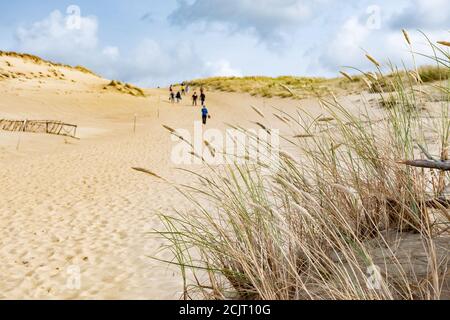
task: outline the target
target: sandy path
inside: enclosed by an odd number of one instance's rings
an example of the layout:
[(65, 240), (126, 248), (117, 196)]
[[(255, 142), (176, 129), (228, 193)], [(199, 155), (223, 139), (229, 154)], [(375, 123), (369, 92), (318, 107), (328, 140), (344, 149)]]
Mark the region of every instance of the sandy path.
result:
[[(173, 259), (170, 252), (159, 253), (163, 242), (152, 231), (161, 229), (157, 212), (170, 213), (174, 208), (188, 210), (191, 206), (170, 187), (131, 169), (135, 166), (147, 168), (177, 183), (191, 183), (191, 178), (174, 169), (177, 165), (170, 160), (174, 145), (167, 131), (162, 128), (163, 124), (176, 129), (185, 129), (192, 133), (195, 122), (200, 121), (200, 107), (191, 107), (189, 97), (177, 106), (168, 103), (168, 90), (148, 90), (150, 97), (142, 98), (105, 90), (108, 80), (67, 68), (41, 64), (19, 58), (0, 57), (0, 68), (15, 77), (0, 82), (0, 118), (42, 120), (58, 120), (79, 125), (79, 141), (61, 137), (36, 134), (0, 132), (0, 299), (176, 299), (181, 296), (182, 282), (177, 269), (151, 259), (152, 255), (167, 260)], [(296, 107), (306, 109), (314, 118), (323, 113), (315, 100), (297, 101), (286, 99), (264, 99), (236, 93), (207, 93), (207, 105), (212, 116), (208, 123), (207, 129), (217, 129), (225, 135), (226, 123), (254, 129), (257, 121), (273, 129), (286, 126), (273, 116), (275, 106), (295, 115)], [(251, 105), (257, 107), (266, 115), (263, 119), (252, 110)], [(132, 132), (135, 115), (138, 120), (136, 133)], [(186, 169), (201, 170), (201, 167), (188, 165)], [(57, 68), (60, 76), (52, 75)], [(357, 102), (354, 97), (346, 100)]]
[[(154, 239), (149, 240), (148, 233), (158, 226), (153, 209), (169, 209), (170, 203), (165, 186), (154, 184), (151, 180), (136, 174), (130, 170), (132, 164), (165, 161), (156, 158), (152, 151), (153, 140), (140, 136), (91, 146), (74, 151), (23, 159), (0, 168), (0, 183), (3, 189), (0, 204), (1, 232), (0, 249), (1, 297), (6, 298), (157, 298), (174, 298), (179, 289), (177, 280), (164, 270), (156, 271), (147, 255), (153, 255), (160, 244)], [(69, 266), (79, 266), (82, 274), (82, 290), (66, 290)]]

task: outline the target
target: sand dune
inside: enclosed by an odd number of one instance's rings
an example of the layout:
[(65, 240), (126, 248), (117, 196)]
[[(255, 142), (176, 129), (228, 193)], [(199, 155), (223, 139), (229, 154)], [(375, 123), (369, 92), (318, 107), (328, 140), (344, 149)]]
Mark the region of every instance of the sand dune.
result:
[[(3, 76), (0, 80), (0, 118), (17, 119), (53, 119), (78, 125), (79, 140), (49, 135), (0, 131), (0, 183), (2, 190), (0, 201), (0, 225), (2, 236), (0, 240), (0, 298), (8, 299), (15, 298), (48, 299), (58, 298), (129, 299), (145, 299), (180, 298), (182, 285), (176, 270), (149, 258), (158, 254), (162, 243), (157, 237), (148, 233), (159, 227), (157, 211), (169, 212), (173, 207), (182, 208), (188, 205), (168, 187), (131, 170), (134, 165), (149, 168), (176, 182), (183, 182), (187, 178), (173, 169), (175, 164), (170, 163), (171, 139), (161, 124), (192, 130), (195, 121), (199, 121), (200, 110), (186, 101), (179, 105), (170, 105), (167, 90), (146, 90), (147, 97), (125, 94), (119, 90), (104, 89), (111, 81), (81, 70), (17, 56), (0, 55), (0, 69)], [(270, 104), (292, 109), (299, 103), (288, 100), (263, 100), (245, 95), (215, 93), (208, 96), (209, 107), (213, 117), (209, 125), (224, 131), (226, 122), (251, 126), (256, 113), (248, 106), (253, 105), (270, 114)], [(81, 272), (81, 289), (69, 289), (73, 268)], [(171, 259), (170, 253), (164, 252), (160, 258)], [(136, 114), (137, 118), (136, 134), (134, 132), (134, 118)]]
[[(176, 105), (168, 103), (168, 90), (145, 90), (144, 95), (135, 87), (101, 78), (84, 69), (52, 64), (35, 58), (1, 53), (0, 58), (0, 118), (14, 119), (57, 120), (78, 125), (79, 140), (49, 135), (0, 131), (0, 184), (2, 188), (0, 199), (0, 298), (55, 299), (176, 299), (181, 296), (182, 284), (176, 269), (149, 258), (155, 256), (167, 260), (172, 259), (170, 252), (159, 253), (163, 242), (150, 232), (160, 227), (157, 216), (158, 211), (167, 213), (174, 209), (189, 209), (189, 205), (168, 186), (132, 170), (132, 166), (147, 168), (175, 182), (189, 182), (189, 178), (177, 171), (170, 158), (173, 142), (162, 125), (193, 130), (194, 122), (200, 120), (200, 108), (190, 106), (189, 98)], [(291, 113), (299, 106), (315, 116), (326, 115), (314, 100), (265, 99), (237, 93), (208, 93), (208, 105), (212, 118), (207, 127), (225, 131), (227, 123), (238, 124), (247, 128), (254, 127), (258, 120), (273, 128), (287, 127), (273, 115), (275, 106)], [(349, 96), (342, 99), (349, 109), (358, 112), (361, 97)], [(70, 285), (76, 270), (80, 271), (80, 288), (74, 288)], [(258, 108), (266, 116), (262, 120), (250, 106)], [(374, 117), (380, 116), (380, 110), (372, 110)]]

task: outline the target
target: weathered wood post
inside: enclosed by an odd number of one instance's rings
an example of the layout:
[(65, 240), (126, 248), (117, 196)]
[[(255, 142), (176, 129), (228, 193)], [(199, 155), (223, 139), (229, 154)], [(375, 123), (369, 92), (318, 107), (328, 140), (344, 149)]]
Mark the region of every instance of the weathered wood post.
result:
[(24, 120), (22, 123), (22, 127), (18, 131), (18, 141), (16, 147), (16, 151), (19, 151), (21, 140), (21, 136), (23, 131), (24, 132), (26, 131), (27, 121), (28, 120)]
[(159, 94), (158, 98), (158, 102), (157, 113), (157, 117), (159, 120), (160, 116), (160, 109), (161, 97)]

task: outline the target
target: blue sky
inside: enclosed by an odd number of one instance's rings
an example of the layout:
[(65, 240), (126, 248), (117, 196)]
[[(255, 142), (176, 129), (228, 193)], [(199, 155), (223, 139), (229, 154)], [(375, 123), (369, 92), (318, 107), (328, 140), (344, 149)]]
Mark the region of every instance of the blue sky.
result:
[(401, 28), (406, 28), (410, 33), (417, 51), (427, 52), (426, 41), (416, 30), (423, 30), (434, 40), (450, 40), (450, 0), (362, 0), (358, 1), (314, 0), (148, 0), (111, 1), (101, 0), (45, 1), (17, 0), (13, 2), (3, 2), (0, 14), (0, 49), (31, 53), (59, 62), (86, 66), (105, 76), (145, 86), (157, 86), (194, 78), (212, 76), (268, 75), (335, 76), (343, 65), (366, 69), (371, 66), (364, 57), (364, 51), (369, 52), (379, 60), (408, 64), (411, 59), (401, 33)]

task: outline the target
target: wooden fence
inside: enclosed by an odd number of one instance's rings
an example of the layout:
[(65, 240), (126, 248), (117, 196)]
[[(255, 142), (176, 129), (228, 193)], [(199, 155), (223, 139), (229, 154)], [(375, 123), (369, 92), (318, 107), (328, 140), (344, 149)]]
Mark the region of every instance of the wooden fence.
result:
[(58, 135), (76, 138), (77, 126), (75, 125), (64, 123), (60, 121), (42, 120), (4, 120), (0, 119), (0, 130), (15, 132), (23, 132), (40, 133)]

